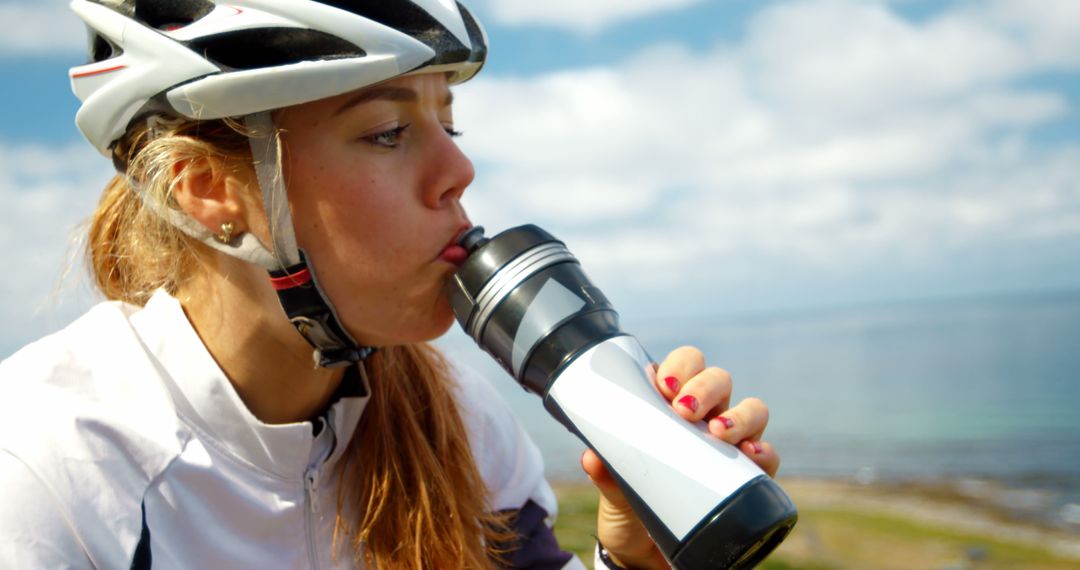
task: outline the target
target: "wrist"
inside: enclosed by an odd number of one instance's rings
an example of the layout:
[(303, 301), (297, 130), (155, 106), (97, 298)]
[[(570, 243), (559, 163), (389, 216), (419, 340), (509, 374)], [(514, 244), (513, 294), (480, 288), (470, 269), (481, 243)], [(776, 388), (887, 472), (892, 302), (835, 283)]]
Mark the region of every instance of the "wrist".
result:
[(596, 570), (648, 570), (652, 569), (671, 570), (671, 566), (663, 556), (658, 549), (653, 549), (651, 553), (628, 563), (623, 560), (605, 548), (601, 542), (597, 540), (596, 554), (594, 560), (594, 566)]
[(620, 564), (617, 560), (613, 559), (611, 555), (598, 540), (597, 542), (595, 566), (597, 570), (605, 568), (609, 570), (628, 570), (628, 568)]

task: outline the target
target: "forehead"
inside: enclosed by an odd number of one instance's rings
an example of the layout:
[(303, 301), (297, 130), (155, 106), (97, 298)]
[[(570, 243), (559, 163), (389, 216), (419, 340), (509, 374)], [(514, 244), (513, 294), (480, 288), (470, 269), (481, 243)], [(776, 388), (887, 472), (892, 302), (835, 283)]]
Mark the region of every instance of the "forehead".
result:
[(374, 101), (383, 101), (422, 105), (439, 108), (452, 106), (453, 98), (446, 75), (441, 73), (430, 73), (398, 77), (388, 81), (332, 97), (295, 106), (282, 110), (289, 115), (334, 116), (344, 114), (350, 110)]

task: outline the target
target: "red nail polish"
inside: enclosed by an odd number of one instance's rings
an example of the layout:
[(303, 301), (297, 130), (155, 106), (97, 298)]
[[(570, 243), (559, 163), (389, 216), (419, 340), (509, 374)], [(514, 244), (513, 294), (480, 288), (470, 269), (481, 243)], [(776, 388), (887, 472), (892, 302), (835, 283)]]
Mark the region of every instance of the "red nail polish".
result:
[(730, 429), (734, 427), (734, 421), (729, 418), (722, 416), (717, 416), (717, 419), (724, 425), (726, 429)]
[(687, 408), (692, 412), (696, 412), (699, 406), (697, 399), (691, 395), (686, 395), (679, 399), (678, 403)]
[(674, 392), (678, 392), (680, 385), (678, 379), (672, 376), (669, 376), (664, 379), (665, 384), (670, 391)]
[(760, 443), (756, 442), (751, 442), (751, 446), (755, 454), (760, 454), (764, 451)]

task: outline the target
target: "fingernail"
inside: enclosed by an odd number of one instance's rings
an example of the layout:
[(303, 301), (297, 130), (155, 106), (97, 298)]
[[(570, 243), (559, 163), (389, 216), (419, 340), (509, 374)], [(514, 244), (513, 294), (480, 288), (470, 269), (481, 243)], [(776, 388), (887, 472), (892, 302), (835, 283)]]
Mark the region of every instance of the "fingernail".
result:
[(670, 391), (674, 392), (678, 392), (680, 385), (678, 379), (673, 376), (669, 376), (664, 379), (665, 384)]
[(754, 454), (761, 454), (763, 451), (763, 449), (759, 442), (750, 442)]
[(687, 408), (692, 412), (696, 412), (699, 406), (698, 400), (694, 396), (690, 395), (686, 395), (679, 399), (678, 403)]
[(726, 429), (730, 429), (734, 427), (734, 421), (729, 418), (722, 416), (717, 416), (716, 420), (718, 420), (723, 424)]

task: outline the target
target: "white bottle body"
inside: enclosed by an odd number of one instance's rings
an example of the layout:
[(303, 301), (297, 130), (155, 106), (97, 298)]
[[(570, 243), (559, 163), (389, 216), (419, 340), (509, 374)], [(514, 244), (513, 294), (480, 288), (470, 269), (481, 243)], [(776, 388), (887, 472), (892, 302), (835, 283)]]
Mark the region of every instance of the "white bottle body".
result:
[(677, 414), (656, 388), (652, 362), (638, 341), (631, 336), (623, 335), (608, 339), (586, 350), (564, 368), (550, 386), (547, 397), (566, 417), (580, 435), (652, 510), (679, 543), (720, 505), (750, 481), (763, 475), (762, 470), (733, 446), (708, 433), (705, 422), (689, 423)]

